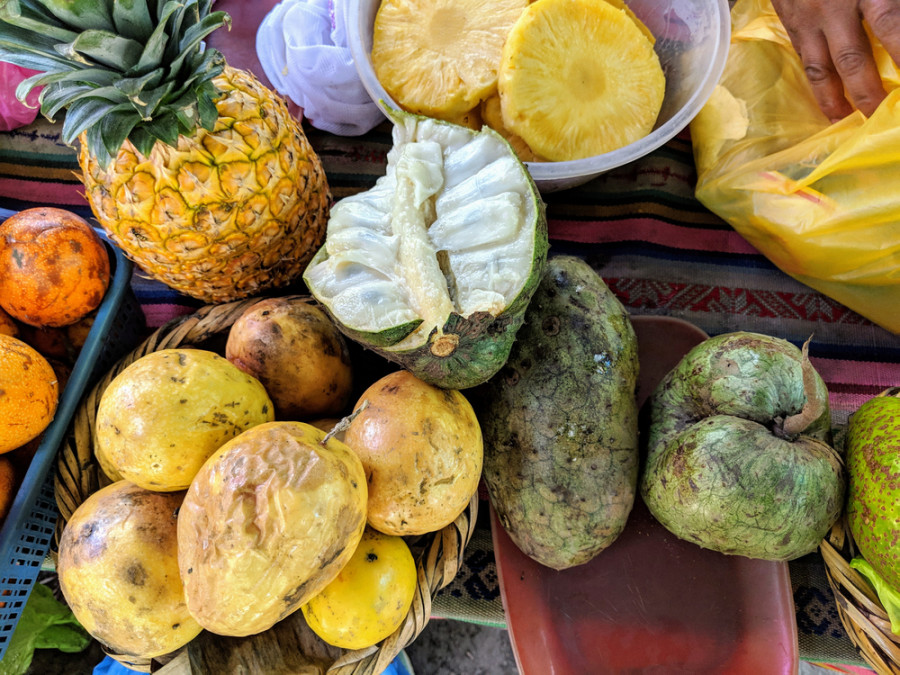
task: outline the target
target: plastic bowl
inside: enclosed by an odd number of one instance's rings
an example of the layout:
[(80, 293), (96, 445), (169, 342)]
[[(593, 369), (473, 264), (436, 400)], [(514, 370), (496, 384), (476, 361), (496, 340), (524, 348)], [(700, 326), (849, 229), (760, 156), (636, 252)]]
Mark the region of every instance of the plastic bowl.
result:
[[(626, 146), (610, 152), (578, 160), (554, 162), (525, 162), (541, 192), (550, 192), (579, 185), (613, 168), (627, 164), (662, 146), (686, 127), (709, 98), (723, 71), (730, 41), (730, 14), (727, 0), (628, 0), (627, 5), (647, 26), (656, 38), (655, 47), (667, 80), (663, 104), (654, 129), (646, 136)], [(360, 0), (348, 4), (348, 42), (360, 79), (371, 97), (384, 110), (384, 105), (399, 108), (377, 80), (371, 61), (372, 36), (374, 20), (381, 0)]]

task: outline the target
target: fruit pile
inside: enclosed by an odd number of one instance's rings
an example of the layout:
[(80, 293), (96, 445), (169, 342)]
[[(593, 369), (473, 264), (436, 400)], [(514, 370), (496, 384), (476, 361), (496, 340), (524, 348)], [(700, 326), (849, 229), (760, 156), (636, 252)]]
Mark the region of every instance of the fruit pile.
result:
[(463, 512), (476, 492), (481, 474), (484, 441), (473, 409), (463, 393), (430, 385), (368, 352), (354, 352), (320, 306), (308, 296), (283, 296), (254, 301), (232, 324), (216, 352), (211, 345), (159, 349), (139, 357), (122, 369), (103, 390), (96, 416), (95, 457), (111, 483), (88, 497), (72, 514), (59, 543), (58, 571), (61, 589), (75, 615), (92, 635), (115, 652), (136, 660), (171, 654), (204, 630), (224, 636), (255, 636), (294, 614), (328, 644), (345, 649), (369, 648), (398, 630), (406, 618), (418, 586), (417, 539), (448, 526)]
[(85, 220), (66, 210), (51, 208), (36, 208), (22, 211), (0, 223), (0, 391), (0, 509), (0, 520), (5, 517), (44, 432), (53, 419), (59, 398), (110, 282), (109, 254), (103, 241)]
[(523, 161), (565, 161), (593, 156), (621, 148), (647, 135), (653, 129), (662, 105), (666, 82), (650, 31), (621, 0), (507, 0), (488, 4), (477, 0), (446, 0), (434, 1), (382, 0), (375, 18), (371, 54), (375, 75), (393, 100), (405, 110), (477, 128), (487, 124), (507, 139)]

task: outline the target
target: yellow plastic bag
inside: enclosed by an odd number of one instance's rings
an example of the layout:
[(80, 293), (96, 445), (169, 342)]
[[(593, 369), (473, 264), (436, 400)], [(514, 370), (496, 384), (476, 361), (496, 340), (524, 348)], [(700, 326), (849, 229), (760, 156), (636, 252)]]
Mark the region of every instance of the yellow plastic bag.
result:
[(900, 333), (900, 88), (900, 73), (879, 43), (873, 40), (873, 48), (888, 96), (869, 119), (858, 111), (833, 125), (819, 110), (804, 74), (802, 64), (769, 0), (738, 0), (732, 9), (732, 39), (724, 74), (710, 99), (690, 126), (698, 175), (697, 199), (729, 224), (784, 272), (893, 332)]

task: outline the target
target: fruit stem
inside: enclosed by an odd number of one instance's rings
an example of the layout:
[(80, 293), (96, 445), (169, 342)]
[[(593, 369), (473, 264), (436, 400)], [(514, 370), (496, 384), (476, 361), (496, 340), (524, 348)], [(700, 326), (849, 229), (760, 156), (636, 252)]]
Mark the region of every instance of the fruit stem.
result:
[(330, 431), (326, 433), (325, 437), (320, 441), (320, 445), (325, 446), (329, 440), (337, 434), (346, 431), (354, 419), (364, 410), (368, 407), (369, 403), (368, 399), (365, 399), (359, 407), (350, 414), (344, 417), (336, 423), (334, 427)]
[(785, 419), (782, 426), (782, 430), (787, 437), (795, 437), (799, 435), (822, 414), (824, 409), (822, 400), (817, 397), (816, 392), (817, 388), (816, 373), (808, 357), (808, 349), (812, 336), (804, 343), (802, 348), (801, 365), (803, 377), (804, 392), (806, 396), (806, 402), (800, 412)]

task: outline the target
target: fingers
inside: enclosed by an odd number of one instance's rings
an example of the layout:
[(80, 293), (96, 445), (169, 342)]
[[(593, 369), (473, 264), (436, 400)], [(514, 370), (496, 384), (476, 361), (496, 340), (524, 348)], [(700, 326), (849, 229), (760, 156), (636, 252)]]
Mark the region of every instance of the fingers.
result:
[(863, 15), (871, 26), (875, 20), (885, 38), (872, 31), (881, 39), (889, 53), (900, 63), (900, 0), (832, 0), (825, 2), (818, 0), (776, 0), (774, 4), (797, 52), (800, 56), (815, 98), (823, 112), (831, 121), (837, 121), (853, 111), (851, 103), (867, 116), (871, 115), (886, 95), (873, 57), (870, 43), (862, 24)]
[(896, 64), (900, 64), (900, 0), (861, 0), (860, 7), (862, 14), (876, 38), (880, 41)]
[(844, 85), (832, 59), (830, 49), (824, 33), (817, 30), (812, 32), (798, 33), (794, 39), (794, 46), (801, 58), (806, 76), (819, 107), (829, 120), (834, 122), (851, 113), (853, 108), (844, 95)]

